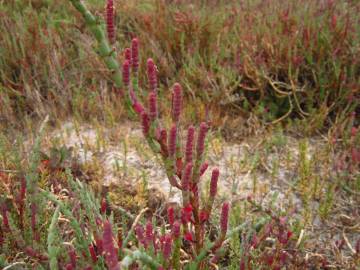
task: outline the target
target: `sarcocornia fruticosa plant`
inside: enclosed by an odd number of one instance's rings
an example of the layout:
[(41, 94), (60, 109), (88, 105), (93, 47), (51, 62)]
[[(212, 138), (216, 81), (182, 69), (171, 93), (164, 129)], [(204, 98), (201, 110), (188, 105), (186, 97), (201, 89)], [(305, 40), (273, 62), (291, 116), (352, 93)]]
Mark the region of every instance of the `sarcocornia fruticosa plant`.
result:
[(183, 91), (180, 84), (175, 83), (172, 88), (172, 105), (171, 110), (172, 126), (168, 129), (160, 122), (158, 104), (158, 90), (157, 69), (154, 62), (151, 58), (147, 60), (146, 65), (149, 88), (147, 92), (139, 88), (139, 41), (135, 37), (131, 42), (131, 47), (124, 50), (125, 59), (121, 69), (116, 59), (116, 50), (112, 48), (110, 44), (114, 44), (115, 34), (113, 0), (108, 0), (106, 7), (106, 27), (107, 33), (102, 25), (86, 8), (80, 0), (70, 0), (73, 5), (83, 16), (89, 28), (98, 42), (99, 52), (105, 63), (112, 73), (112, 78), (116, 88), (120, 91), (129, 110), (136, 113), (140, 119), (144, 136), (153, 152), (160, 155), (170, 184), (182, 192), (182, 204), (180, 216), (175, 216), (173, 209), (169, 209), (169, 222), (171, 226), (172, 233), (159, 235), (153, 233), (153, 229), (148, 224), (143, 236), (143, 227), (136, 227), (137, 241), (154, 256), (161, 251), (162, 257), (160, 261), (163, 269), (180, 269), (180, 248), (184, 239), (188, 252), (193, 260), (189, 265), (197, 269), (206, 267), (209, 263), (207, 255), (211, 252), (215, 254), (224, 242), (227, 232), (229, 209), (229, 203), (223, 203), (220, 220), (220, 231), (216, 239), (211, 243), (207, 236), (207, 232), (205, 226), (211, 215), (216, 194), (219, 175), (219, 169), (213, 169), (210, 184), (209, 197), (203, 204), (199, 198), (200, 180), (209, 165), (204, 161), (205, 141), (209, 127), (207, 123), (201, 122), (197, 132), (194, 126), (188, 126), (185, 143), (181, 143), (181, 135), (180, 118), (183, 105)]

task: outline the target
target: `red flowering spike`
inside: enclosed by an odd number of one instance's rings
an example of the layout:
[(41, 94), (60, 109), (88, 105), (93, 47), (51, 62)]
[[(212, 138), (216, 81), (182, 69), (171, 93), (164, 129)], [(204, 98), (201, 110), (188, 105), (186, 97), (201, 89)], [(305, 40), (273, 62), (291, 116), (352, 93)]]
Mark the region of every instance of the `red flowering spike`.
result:
[(170, 235), (166, 235), (164, 239), (163, 251), (162, 249), (164, 259), (168, 259), (170, 257), (172, 249), (172, 239)]
[(91, 243), (89, 246), (89, 251), (93, 262), (96, 263), (97, 261), (97, 256), (93, 245)]
[(220, 219), (220, 226), (222, 235), (226, 235), (228, 226), (229, 210), (230, 206), (228, 202), (226, 202), (222, 205), (222, 209)]
[(152, 91), (156, 91), (157, 87), (157, 69), (154, 63), (153, 59), (149, 58), (147, 61), (147, 73), (150, 89)]
[(181, 230), (180, 226), (181, 228), (181, 224), (177, 221), (173, 224), (172, 230), (172, 234), (174, 238), (174, 239), (178, 239), (180, 236)]
[(206, 162), (204, 163), (200, 166), (200, 176), (202, 176), (204, 174), (208, 167), (208, 163)]
[(110, 44), (114, 44), (115, 42), (115, 34), (114, 15), (114, 9), (113, 0), (107, 0), (106, 11), (106, 22), (108, 39)]
[(212, 175), (210, 185), (210, 196), (213, 200), (215, 198), (217, 191), (217, 186), (219, 175), (219, 169), (215, 168), (214, 170), (213, 168)]
[(200, 125), (200, 127), (197, 140), (197, 158), (200, 159), (201, 159), (202, 155), (204, 151), (205, 145), (205, 139), (208, 128), (206, 123), (204, 122), (203, 121)]
[(181, 219), (184, 225), (185, 224), (186, 224), (191, 221), (192, 215), (192, 209), (193, 211), (191, 204), (188, 204), (188, 205), (182, 208), (181, 213)]
[(126, 59), (123, 63), (122, 70), (122, 74), (123, 82), (126, 87), (129, 87), (130, 83), (130, 62), (127, 60)]
[(201, 223), (206, 222), (209, 218), (209, 214), (208, 212), (204, 210), (205, 211), (201, 211), (199, 216)]
[(168, 155), (167, 140), (167, 131), (165, 129), (161, 129), (160, 132), (159, 137), (159, 141), (161, 148), (161, 154), (165, 157), (169, 156)]
[(72, 248), (68, 251), (68, 255), (70, 259), (70, 263), (73, 268), (75, 269), (76, 267), (77, 258), (75, 250)]
[(173, 226), (175, 219), (174, 213), (174, 209), (171, 207), (170, 206), (167, 210), (167, 214), (169, 222), (170, 225)]
[(193, 167), (192, 163), (188, 163), (185, 168), (185, 170), (181, 180), (182, 180), (181, 182), (182, 186), (182, 190), (187, 191), (189, 190), (190, 184), (190, 179), (192, 172), (192, 167)]
[(146, 137), (147, 136), (149, 135), (150, 127), (150, 121), (149, 117), (146, 112), (143, 111), (141, 114), (142, 124), (143, 133)]
[(125, 48), (124, 53), (125, 60), (127, 60), (131, 66), (131, 49), (129, 48)]
[(101, 203), (101, 209), (100, 210), (101, 214), (105, 214), (106, 212), (107, 207), (107, 203), (105, 198), (102, 198)]
[(136, 113), (140, 115), (142, 115), (144, 111), (144, 107), (137, 101), (133, 103), (133, 108)]
[(192, 126), (191, 125), (188, 129), (186, 145), (185, 152), (185, 162), (187, 163), (192, 162), (193, 154), (193, 146), (194, 140), (195, 128)]
[(146, 240), (144, 234), (144, 229), (141, 225), (137, 225), (135, 228), (135, 234), (139, 243), (143, 244), (145, 248), (147, 246), (146, 244)]
[(157, 113), (158, 115), (157, 108), (157, 96), (155, 91), (152, 91), (149, 95), (149, 112), (150, 120), (153, 121), (157, 118)]
[(117, 250), (114, 245), (113, 236), (111, 225), (109, 221), (105, 221), (104, 223), (103, 230), (103, 247), (105, 254), (105, 261), (109, 269), (114, 270), (120, 270), (120, 266), (118, 260), (118, 254)]
[(179, 121), (182, 107), (182, 88), (180, 84), (176, 83), (175, 83), (173, 87), (172, 100), (172, 117), (174, 122), (178, 122)]
[(175, 125), (173, 125), (170, 131), (169, 140), (169, 145), (168, 147), (169, 151), (169, 155), (170, 157), (174, 157), (176, 152), (176, 148), (177, 134), (177, 126)]
[(160, 142), (166, 145), (167, 141), (167, 131), (165, 129), (161, 129), (160, 134)]
[(153, 226), (151, 222), (149, 221), (148, 221), (145, 228), (145, 235), (147, 244), (151, 243), (153, 239)]
[(139, 66), (139, 51), (138, 46), (139, 48), (139, 42), (137, 38), (135, 38), (132, 40), (131, 47), (131, 56), (132, 60), (131, 65), (132, 63), (132, 69), (134, 73), (137, 73)]

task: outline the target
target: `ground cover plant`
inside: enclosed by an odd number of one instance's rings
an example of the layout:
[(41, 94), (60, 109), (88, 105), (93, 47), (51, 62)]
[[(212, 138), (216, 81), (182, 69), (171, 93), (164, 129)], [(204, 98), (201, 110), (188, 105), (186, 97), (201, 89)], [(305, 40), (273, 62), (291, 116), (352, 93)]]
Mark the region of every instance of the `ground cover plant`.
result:
[[(288, 2), (284, 5), (281, 1), (190, 1), (88, 1), (72, 0), (60, 2), (33, 0), (1, 3), (4, 36), (1, 40), (1, 115), (0, 220), (0, 266), (5, 269), (345, 269), (357, 269), (360, 258), (359, 224), (360, 158), (358, 117), (359, 109), (359, 33), (356, 1)], [(156, 191), (148, 189), (148, 182), (161, 180), (143, 176), (143, 182), (105, 186), (103, 178), (109, 168), (92, 162), (83, 161), (72, 148), (55, 143), (50, 147), (46, 139), (54, 134), (50, 131), (68, 116), (75, 118), (78, 126), (87, 121), (99, 127), (95, 147), (97, 152), (105, 151), (108, 137), (102, 130), (109, 129), (112, 135), (125, 128), (125, 122), (142, 128), (137, 145), (142, 155), (155, 158), (170, 187), (168, 198), (152, 204)], [(256, 135), (254, 144), (248, 137), (244, 159), (237, 155), (219, 169), (212, 166), (226, 154), (223, 138), (237, 141), (248, 134)], [(126, 155), (136, 138), (128, 145), (124, 139), (125, 164), (115, 166), (122, 176), (121, 182), (131, 179)], [(296, 144), (297, 149), (289, 147), (291, 138), (283, 133), (303, 136)], [(181, 199), (173, 203), (167, 202), (175, 190)], [(82, 141), (82, 151), (95, 151)], [(312, 149), (312, 141), (326, 142)], [(240, 180), (252, 176), (248, 184)], [(303, 137), (314, 133), (320, 137)], [(79, 136), (82, 128), (75, 128)], [(200, 123), (197, 128), (189, 123)], [(131, 202), (124, 202), (128, 195)]]

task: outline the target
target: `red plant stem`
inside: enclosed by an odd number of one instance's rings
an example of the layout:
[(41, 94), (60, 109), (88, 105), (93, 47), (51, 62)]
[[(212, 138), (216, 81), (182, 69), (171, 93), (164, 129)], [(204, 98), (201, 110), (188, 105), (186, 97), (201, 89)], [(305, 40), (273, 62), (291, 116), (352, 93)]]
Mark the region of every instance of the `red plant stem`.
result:
[(163, 254), (163, 256), (165, 260), (169, 259), (170, 255), (171, 255), (172, 247), (172, 237), (170, 235), (166, 235), (165, 238), (162, 252)]
[(36, 223), (37, 208), (36, 204), (34, 203), (35, 202), (31, 203), (31, 226), (33, 234), (33, 237), (35, 241), (40, 241), (40, 236), (36, 230), (36, 226), (37, 222)]
[(157, 70), (155, 65), (153, 59), (149, 58), (147, 61), (147, 73), (150, 89), (152, 91), (156, 91), (157, 87)]
[(20, 190), (18, 201), (19, 214), (20, 222), (20, 227), (23, 228), (24, 226), (24, 207), (26, 192), (26, 180), (24, 177), (21, 181), (21, 185)]
[(135, 76), (137, 74), (139, 66), (139, 42), (137, 38), (135, 38), (132, 40), (131, 47), (131, 53), (132, 63), (131, 61), (132, 66), (132, 70)]
[(125, 60), (127, 60), (130, 64), (131, 66), (131, 49), (129, 48), (125, 48), (124, 53)]
[(145, 228), (145, 238), (148, 246), (149, 245), (153, 242), (153, 226), (151, 222), (149, 221), (148, 221)]
[(146, 138), (149, 134), (150, 128), (150, 120), (148, 114), (146, 112), (142, 112), (141, 116), (142, 122), (142, 127), (143, 133), (145, 136)]
[(169, 207), (167, 210), (168, 221), (171, 226), (173, 226), (174, 222), (175, 222), (174, 209), (175, 208)]
[(96, 263), (97, 261), (97, 256), (93, 245), (91, 243), (89, 246), (89, 251), (93, 262)]
[(170, 158), (174, 159), (175, 157), (176, 150), (177, 134), (177, 126), (175, 125), (173, 125), (170, 131), (169, 140), (169, 147), (168, 145), (169, 154)]
[(191, 125), (188, 129), (187, 138), (185, 149), (185, 163), (188, 163), (193, 161), (193, 146), (194, 140), (195, 128), (192, 126)]
[(158, 113), (157, 108), (157, 96), (155, 91), (152, 91), (149, 95), (149, 113), (150, 119), (151, 121), (155, 121), (157, 117)]
[(167, 131), (165, 129), (161, 129), (160, 134), (159, 142), (161, 147), (161, 153), (164, 158), (167, 158), (168, 156), (167, 138)]
[(76, 253), (74, 249), (75, 248), (71, 248), (68, 252), (69, 257), (70, 259), (70, 263), (71, 265), (75, 270), (76, 266), (77, 258)]
[(118, 260), (118, 254), (117, 250), (114, 245), (114, 241), (113, 236), (111, 225), (109, 221), (105, 221), (104, 223), (103, 234), (103, 247), (105, 254), (105, 260), (106, 264), (110, 270), (120, 270), (120, 266)]
[(173, 87), (172, 100), (172, 117), (174, 122), (176, 123), (179, 121), (182, 107), (182, 88), (180, 84), (176, 83), (175, 83)]
[(204, 122), (203, 121), (200, 125), (200, 127), (197, 140), (197, 149), (196, 147), (197, 153), (197, 159), (200, 160), (202, 159), (202, 157), (205, 147), (205, 141), (206, 135), (208, 128), (206, 123)]
[(115, 32), (114, 13), (114, 9), (113, 0), (107, 0), (106, 11), (106, 22), (108, 39), (110, 44), (114, 44), (115, 42)]
[(126, 87), (129, 87), (130, 83), (130, 61), (128, 60), (126, 60), (123, 62), (122, 69), (123, 82)]

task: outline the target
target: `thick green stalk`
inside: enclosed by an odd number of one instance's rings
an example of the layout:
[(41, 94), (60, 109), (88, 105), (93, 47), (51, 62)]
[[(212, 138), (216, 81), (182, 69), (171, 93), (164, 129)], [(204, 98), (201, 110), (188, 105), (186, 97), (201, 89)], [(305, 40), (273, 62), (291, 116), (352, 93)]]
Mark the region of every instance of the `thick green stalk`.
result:
[(172, 259), (172, 263), (173, 269), (178, 270), (180, 270), (180, 260), (181, 252), (180, 254), (181, 244), (181, 240), (180, 238), (176, 238), (174, 242), (174, 249)]
[(60, 206), (57, 206), (49, 227), (47, 241), (48, 246), (49, 262), (49, 268), (52, 270), (57, 270), (58, 268), (58, 264), (57, 257), (59, 249), (60, 248), (56, 245), (57, 237), (57, 224), (60, 212)]
[(117, 89), (122, 89), (122, 75), (120, 67), (116, 59), (115, 51), (111, 48), (108, 41), (106, 37), (105, 30), (95, 16), (91, 14), (91, 13), (83, 3), (79, 0), (69, 0), (72, 4), (82, 15), (87, 25), (92, 33), (96, 39), (98, 43), (98, 48), (100, 56), (103, 57), (105, 63), (107, 67), (112, 73), (112, 79)]
[(80, 225), (66, 205), (61, 202), (61, 201), (57, 199), (55, 195), (45, 190), (40, 189), (40, 191), (44, 197), (58, 206), (65, 217), (67, 217), (70, 221), (70, 225), (74, 231), (74, 232), (76, 239), (76, 244), (80, 251), (85, 253), (84, 254), (89, 258), (90, 258), (90, 254), (88, 248), (88, 244), (89, 244), (82, 231)]
[(150, 268), (150, 269), (155, 270), (159, 269), (161, 266), (159, 263), (145, 253), (139, 250), (132, 251), (128, 250), (126, 250), (124, 251), (128, 254), (121, 262), (121, 267), (125, 269), (128, 269), (134, 262), (139, 261), (141, 262)]

